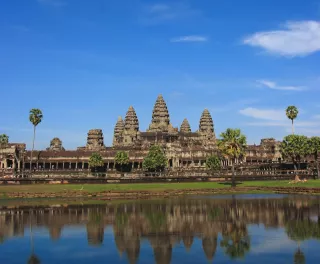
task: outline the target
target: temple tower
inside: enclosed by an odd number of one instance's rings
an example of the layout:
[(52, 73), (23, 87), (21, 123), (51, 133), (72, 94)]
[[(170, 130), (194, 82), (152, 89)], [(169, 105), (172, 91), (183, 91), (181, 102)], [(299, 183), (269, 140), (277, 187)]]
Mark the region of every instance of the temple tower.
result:
[(89, 130), (87, 138), (87, 143), (86, 147), (88, 150), (92, 150), (96, 151), (104, 149), (103, 133), (101, 129), (91, 129), (93, 130)]
[(121, 116), (119, 116), (116, 124), (115, 127), (114, 131), (113, 146), (118, 146), (122, 144), (123, 140), (123, 134), (125, 126), (123, 120)]
[(58, 138), (57, 137), (53, 138), (50, 142), (50, 147), (46, 149), (48, 150), (51, 151), (63, 151), (65, 150), (62, 145), (62, 141)]
[(132, 106), (130, 106), (126, 114), (125, 120), (124, 123), (123, 144), (124, 145), (128, 146), (133, 145), (138, 138), (139, 130), (139, 123), (135, 110)]
[(191, 132), (191, 128), (189, 123), (187, 119), (185, 118), (182, 123), (180, 128), (180, 132), (185, 133), (189, 133)]
[(153, 111), (151, 124), (150, 124), (148, 132), (167, 132), (170, 123), (170, 119), (168, 109), (165, 101), (164, 100), (163, 96), (160, 94), (157, 98)]
[(216, 139), (213, 122), (210, 112), (209, 113), (208, 109), (205, 109), (202, 114), (200, 121), (199, 127), (199, 131), (200, 135), (204, 138), (202, 139), (209, 142), (214, 142), (215, 144)]

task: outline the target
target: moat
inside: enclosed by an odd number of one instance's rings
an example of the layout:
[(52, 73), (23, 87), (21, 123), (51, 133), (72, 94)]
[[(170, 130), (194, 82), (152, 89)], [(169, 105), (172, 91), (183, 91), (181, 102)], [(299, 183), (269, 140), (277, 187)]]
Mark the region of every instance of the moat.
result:
[(241, 195), (189, 196), (182, 198), (104, 203), (92, 205), (90, 201), (77, 205), (70, 205), (51, 201), (49, 205), (28, 206), (0, 205), (0, 263), (12, 264), (17, 263), (66, 263), (71, 264), (94, 263), (226, 263), (316, 263), (320, 258), (320, 200), (318, 196), (265, 194)]

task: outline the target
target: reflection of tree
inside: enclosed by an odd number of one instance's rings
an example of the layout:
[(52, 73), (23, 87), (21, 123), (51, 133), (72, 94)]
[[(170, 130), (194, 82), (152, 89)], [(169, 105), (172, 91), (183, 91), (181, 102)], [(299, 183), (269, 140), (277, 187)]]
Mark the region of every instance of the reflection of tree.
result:
[(301, 250), (300, 245), (300, 243), (306, 240), (315, 238), (318, 239), (320, 238), (320, 223), (312, 222), (307, 215), (305, 218), (304, 212), (302, 208), (298, 208), (295, 215), (293, 219), (288, 220), (286, 224), (286, 232), (289, 238), (292, 240), (297, 242), (297, 249), (294, 255), (294, 263), (297, 264), (304, 264), (305, 262), (305, 258), (304, 254)]
[(33, 254), (33, 256), (32, 254), (28, 260), (28, 264), (40, 264), (40, 261), (37, 256)]
[(30, 238), (31, 250), (31, 254), (28, 260), (28, 264), (40, 264), (40, 260), (38, 258), (34, 253), (34, 245), (33, 238), (32, 221), (32, 215), (30, 214), (29, 213), (30, 217)]
[(304, 253), (299, 249), (301, 248), (298, 248), (294, 256), (294, 264), (305, 264), (305, 258)]
[(160, 211), (158, 212), (147, 212), (146, 211), (145, 216), (148, 220), (152, 231), (154, 232), (159, 230), (165, 225), (166, 221), (166, 217), (164, 213)]
[(250, 238), (248, 234), (246, 226), (242, 226), (238, 227), (239, 226), (234, 225), (231, 231), (223, 233), (223, 238), (220, 244), (220, 245), (224, 250), (227, 255), (232, 259), (239, 258), (243, 258), (245, 255), (250, 249)]

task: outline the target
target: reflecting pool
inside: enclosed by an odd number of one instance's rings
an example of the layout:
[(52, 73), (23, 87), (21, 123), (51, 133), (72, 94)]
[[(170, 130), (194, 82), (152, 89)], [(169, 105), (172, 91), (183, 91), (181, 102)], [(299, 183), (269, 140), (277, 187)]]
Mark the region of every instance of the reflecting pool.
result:
[(320, 263), (320, 196), (246, 195), (220, 196), (198, 196), (173, 199), (134, 201), (71, 205), (64, 204), (29, 206), (0, 205), (0, 263), (54, 264), (59, 263), (77, 264), (86, 263), (156, 263), (160, 264), (173, 263), (289, 263)]

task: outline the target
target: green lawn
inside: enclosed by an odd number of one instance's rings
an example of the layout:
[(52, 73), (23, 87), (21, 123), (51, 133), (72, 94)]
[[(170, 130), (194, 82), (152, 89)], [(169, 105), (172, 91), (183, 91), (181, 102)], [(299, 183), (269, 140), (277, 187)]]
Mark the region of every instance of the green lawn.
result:
[[(197, 182), (195, 183), (160, 183), (134, 184), (75, 184), (53, 185), (45, 184), (23, 185), (17, 185), (13, 186), (9, 185), (5, 186), (4, 185), (0, 186), (0, 194), (4, 195), (9, 192), (36, 192), (34, 193), (53, 192), (77, 191), (83, 188), (83, 191), (91, 192), (112, 191), (158, 191), (173, 190), (196, 189), (225, 188), (230, 188), (230, 183), (206, 182)], [(259, 186), (264, 187), (307, 187), (320, 188), (320, 180), (310, 180), (305, 183), (291, 184), (287, 183), (290, 181), (251, 181), (238, 183), (238, 187), (255, 187)]]

